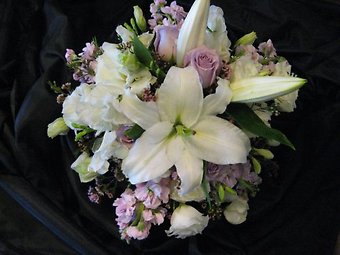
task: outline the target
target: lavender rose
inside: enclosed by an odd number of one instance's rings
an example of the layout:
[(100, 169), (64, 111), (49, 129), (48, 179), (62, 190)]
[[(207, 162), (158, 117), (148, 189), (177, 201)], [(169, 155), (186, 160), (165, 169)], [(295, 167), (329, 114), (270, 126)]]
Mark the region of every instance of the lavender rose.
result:
[(201, 46), (190, 51), (185, 55), (184, 62), (184, 66), (193, 66), (197, 71), (199, 75), (203, 88), (206, 88), (213, 84), (217, 76), (220, 71), (222, 66), (222, 62), (219, 55), (217, 54), (216, 50), (210, 49), (205, 46)]
[(166, 61), (170, 61), (176, 59), (176, 55), (177, 41), (179, 33), (178, 27), (174, 26), (166, 26), (162, 25), (155, 28), (156, 36), (154, 44), (155, 49), (157, 53), (158, 53), (162, 60)]

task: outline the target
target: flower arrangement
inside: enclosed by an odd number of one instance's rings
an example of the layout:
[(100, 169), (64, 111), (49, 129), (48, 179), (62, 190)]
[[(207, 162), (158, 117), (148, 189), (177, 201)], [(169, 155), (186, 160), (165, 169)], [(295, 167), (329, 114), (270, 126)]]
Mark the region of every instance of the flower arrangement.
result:
[(142, 11), (138, 6), (134, 6), (134, 16), (129, 22), (115, 28), (120, 40), (117, 44), (104, 42), (101, 46), (94, 40), (86, 45), (80, 55), (67, 48), (65, 57), (77, 84), (66, 83), (61, 86), (51, 83), (51, 87), (59, 94), (57, 100), (62, 106), (62, 116), (48, 126), (48, 136), (52, 138), (58, 135), (65, 135), (70, 131), (81, 152), (71, 167), (78, 173), (81, 182), (90, 183), (88, 195), (92, 202), (99, 203), (103, 198), (112, 199), (122, 240), (145, 239), (149, 234), (152, 225), (159, 225), (169, 220), (170, 228), (165, 232), (169, 236), (184, 238), (201, 233), (210, 221), (223, 217), (232, 224), (239, 224), (246, 221), (249, 197), (255, 196), (261, 182), (260, 169), (270, 164), (274, 156), (269, 148), (282, 144), (294, 149), (293, 145), (284, 134), (270, 126), (271, 116), (294, 110), (299, 88), (307, 81), (293, 75), (289, 63), (282, 57), (278, 56), (271, 40), (259, 44), (257, 48), (253, 45), (256, 39), (256, 33), (252, 32), (244, 36), (231, 45), (228, 35), (222, 9), (210, 4), (210, 0), (196, 0), (188, 13), (174, 1), (168, 6), (165, 0), (156, 0), (150, 6), (151, 18), (147, 23)]

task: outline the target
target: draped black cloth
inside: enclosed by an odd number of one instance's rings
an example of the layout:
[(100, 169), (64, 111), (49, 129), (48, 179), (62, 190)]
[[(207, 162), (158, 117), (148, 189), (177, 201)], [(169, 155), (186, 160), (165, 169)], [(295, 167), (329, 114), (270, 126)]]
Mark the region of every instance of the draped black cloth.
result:
[[(275, 255), (284, 254), (333, 255), (340, 223), (340, 97), (340, 3), (335, 0), (322, 1), (294, 0), (212, 0), (212, 4), (222, 7), (225, 13), (230, 40), (234, 41), (245, 33), (256, 31), (260, 42), (271, 38), (279, 54), (287, 58), (293, 67), (293, 72), (309, 80), (308, 84), (300, 90), (296, 111), (291, 114), (283, 114), (273, 119), (272, 126), (284, 132), (296, 146), (296, 152), (283, 145), (275, 150), (276, 161), (280, 164), (279, 176), (275, 178), (267, 174), (263, 174), (264, 181), (256, 198), (250, 200), (250, 209), (247, 222), (234, 226), (223, 220), (211, 223), (202, 234), (184, 240), (166, 237), (163, 227), (153, 227), (149, 238), (144, 241), (134, 241), (129, 245), (120, 240), (115, 221), (114, 209), (110, 203), (98, 205), (89, 202), (87, 196), (87, 185), (80, 183), (78, 175), (69, 167), (75, 159), (74, 148), (65, 136), (49, 140), (46, 134), (47, 124), (61, 115), (61, 106), (56, 103), (54, 94), (49, 88), (48, 81), (56, 81), (59, 85), (71, 79), (70, 74), (65, 66), (64, 54), (67, 47), (79, 52), (95, 35), (99, 43), (113, 40), (115, 27), (132, 17), (132, 7), (138, 3), (147, 14), (150, 1), (76, 0), (1, 0), (0, 5), (1, 36), (0, 45), (0, 254), (96, 254), (186, 254)], [(188, 8), (193, 0), (176, 2)]]

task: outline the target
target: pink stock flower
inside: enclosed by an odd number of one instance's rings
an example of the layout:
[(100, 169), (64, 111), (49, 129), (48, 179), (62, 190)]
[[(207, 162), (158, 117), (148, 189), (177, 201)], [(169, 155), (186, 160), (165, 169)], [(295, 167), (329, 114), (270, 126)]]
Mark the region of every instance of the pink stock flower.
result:
[(163, 25), (155, 27), (156, 37), (154, 44), (155, 49), (157, 53), (158, 53), (162, 60), (166, 61), (170, 61), (175, 59), (176, 57), (177, 39), (178, 39), (179, 31), (177, 27), (175, 26), (167, 26)]
[(195, 68), (199, 75), (203, 88), (207, 88), (214, 83), (217, 76), (220, 71), (222, 66), (222, 62), (219, 56), (215, 50), (207, 48), (206, 46), (201, 46), (190, 51), (185, 55), (184, 62), (184, 66), (192, 66)]
[(131, 226), (127, 227), (125, 231), (126, 235), (135, 239), (142, 240), (146, 238), (149, 234), (150, 229), (151, 227), (151, 223), (149, 223), (145, 222), (142, 227), (140, 226)]

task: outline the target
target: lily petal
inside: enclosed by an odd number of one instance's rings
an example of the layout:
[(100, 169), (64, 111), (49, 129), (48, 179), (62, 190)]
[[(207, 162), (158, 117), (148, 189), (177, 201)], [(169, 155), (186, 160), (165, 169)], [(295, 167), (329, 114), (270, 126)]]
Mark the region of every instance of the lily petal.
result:
[(135, 184), (151, 180), (159, 177), (163, 175), (169, 168), (173, 166), (173, 162), (169, 159), (166, 153), (166, 149), (168, 144), (168, 136), (172, 129), (172, 124), (169, 122), (159, 122), (152, 127), (146, 130), (142, 135), (135, 143), (131, 149), (127, 157), (123, 161), (122, 165), (122, 169), (123, 173), (127, 176), (132, 184)]
[(232, 102), (246, 103), (266, 101), (270, 100), (275, 98), (292, 92), (298, 89), (306, 83), (305, 79), (294, 77), (264, 76), (266, 77), (255, 77), (244, 79), (238, 80), (230, 84), (230, 89), (231, 87), (233, 93)]
[(224, 79), (219, 79), (217, 83), (218, 83), (215, 94), (211, 94), (205, 97), (204, 100), (203, 106), (202, 115), (215, 115), (223, 113), (225, 111), (226, 107), (230, 102), (232, 97), (232, 92), (229, 86), (229, 81)]
[(162, 85), (158, 91), (158, 96), (157, 103), (159, 107), (160, 116), (162, 120), (168, 120), (173, 123), (175, 123), (179, 120), (187, 127), (189, 128), (196, 123), (201, 113), (203, 105), (203, 92), (197, 71), (191, 66), (185, 68), (171, 67)]
[(203, 44), (206, 30), (209, 11), (210, 1), (208, 0), (196, 0), (192, 6), (180, 30), (180, 31), (177, 43), (177, 66), (183, 67), (184, 56), (187, 52)]
[(247, 160), (247, 156), (250, 149), (250, 142), (247, 136), (238, 128), (226, 120), (213, 116), (207, 116), (202, 119), (192, 129), (196, 131), (195, 135), (190, 136), (185, 139), (185, 143), (188, 149), (198, 157), (209, 162), (217, 164), (226, 164), (245, 163)]
[(149, 102), (144, 102), (139, 99), (136, 95), (127, 94), (125, 95), (124, 95), (120, 105), (122, 112), (132, 121), (140, 126), (145, 130), (151, 127), (155, 124), (159, 122), (160, 120), (156, 103), (151, 101)]
[(180, 195), (184, 195), (192, 191), (197, 188), (201, 184), (203, 176), (203, 163), (202, 159), (199, 158), (194, 155), (188, 150), (184, 147), (182, 148), (185, 149), (181, 151), (181, 156), (175, 164), (177, 171), (177, 173), (181, 181), (181, 184)]

